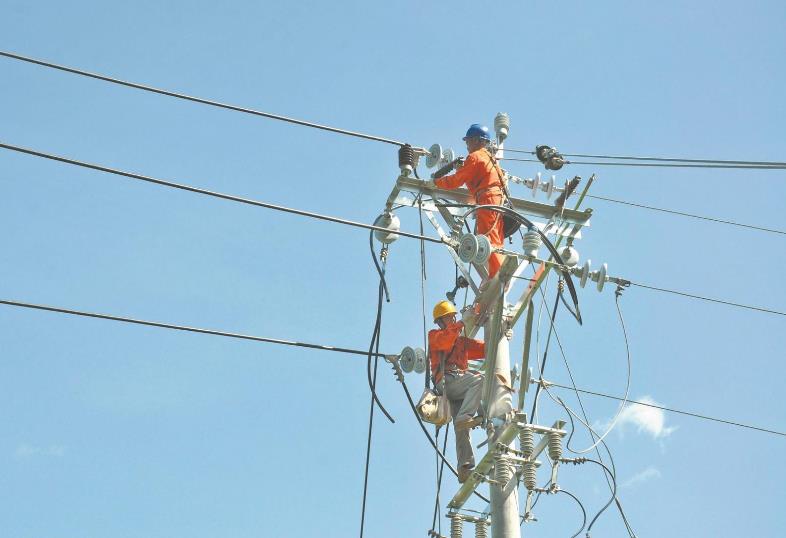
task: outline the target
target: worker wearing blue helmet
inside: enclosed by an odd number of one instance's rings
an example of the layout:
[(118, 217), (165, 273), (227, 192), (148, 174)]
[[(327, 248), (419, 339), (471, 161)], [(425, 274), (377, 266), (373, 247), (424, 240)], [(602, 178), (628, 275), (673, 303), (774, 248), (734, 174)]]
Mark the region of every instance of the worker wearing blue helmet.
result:
[[(489, 128), (479, 124), (472, 124), (468, 129), (464, 138), (467, 147), (468, 155), (462, 167), (457, 170), (455, 174), (444, 176), (434, 180), (435, 186), (447, 189), (455, 189), (465, 184), (477, 205), (502, 205), (504, 198), (504, 176), (488, 147), (490, 141)], [(498, 211), (479, 209), (477, 213), (476, 228), (475, 233), (486, 235), (494, 248), (502, 248), (504, 237), (503, 218)], [(489, 278), (494, 277), (502, 263), (504, 256), (493, 252), (488, 261), (488, 270)]]

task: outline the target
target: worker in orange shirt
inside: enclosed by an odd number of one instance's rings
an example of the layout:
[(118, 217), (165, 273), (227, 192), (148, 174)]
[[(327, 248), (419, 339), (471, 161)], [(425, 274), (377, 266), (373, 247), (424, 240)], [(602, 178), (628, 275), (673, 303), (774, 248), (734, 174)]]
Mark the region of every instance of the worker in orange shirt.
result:
[(451, 301), (441, 301), (434, 307), (433, 314), (434, 321), (440, 329), (430, 330), (428, 336), (430, 365), (435, 388), (447, 395), (450, 401), (456, 439), (456, 451), (458, 462), (458, 479), (461, 484), (469, 477), (475, 466), (474, 454), (470, 437), (470, 430), (481, 422), (481, 418), (476, 415), (480, 407), (483, 378), (482, 374), (468, 370), (468, 360), (481, 359), (485, 356), (484, 342), (461, 336), (464, 326), (463, 322), (456, 322), (457, 310)]
[[(469, 127), (464, 138), (467, 147), (468, 155), (462, 167), (453, 174), (444, 176), (433, 181), (436, 187), (447, 189), (455, 189), (465, 184), (477, 205), (502, 205), (504, 198), (504, 176), (488, 148), (490, 140), (488, 128), (478, 124), (474, 124)], [(500, 212), (482, 209), (477, 211), (475, 234), (485, 234), (493, 247), (502, 248), (504, 238), (503, 217)], [(492, 253), (488, 262), (489, 279), (495, 276), (505, 257), (498, 253)]]

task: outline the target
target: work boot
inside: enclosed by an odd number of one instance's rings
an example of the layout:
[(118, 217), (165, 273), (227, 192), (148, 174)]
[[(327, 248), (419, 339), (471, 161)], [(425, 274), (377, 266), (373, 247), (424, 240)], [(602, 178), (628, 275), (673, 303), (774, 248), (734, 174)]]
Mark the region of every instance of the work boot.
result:
[(481, 424), (483, 419), (482, 416), (477, 416), (473, 417), (467, 416), (459, 417), (454, 421), (454, 428), (456, 431), (460, 431), (473, 428)]
[(471, 475), (474, 470), (474, 465), (470, 464), (464, 464), (459, 467), (458, 472), (458, 482), (463, 484)]

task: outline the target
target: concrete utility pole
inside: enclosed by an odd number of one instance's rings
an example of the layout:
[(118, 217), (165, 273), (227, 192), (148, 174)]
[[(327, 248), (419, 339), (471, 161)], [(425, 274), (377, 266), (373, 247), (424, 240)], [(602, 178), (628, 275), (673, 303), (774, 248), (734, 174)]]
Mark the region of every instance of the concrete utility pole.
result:
[[(510, 371), (509, 344), (507, 323), (503, 316), (505, 294), (501, 293), (497, 299), (489, 320), (485, 325), (484, 332), (487, 359), (493, 356), (493, 360), (487, 369), (484, 384), (489, 387), (487, 394), (491, 395), (488, 407), (488, 419), (495, 419), (492, 423), (502, 420), (507, 422), (513, 418), (513, 410)], [(493, 538), (520, 538), (519, 509), (518, 488), (508, 486), (515, 474), (513, 466), (506, 458), (497, 458), (494, 463), (493, 482), (490, 483), (491, 509), (491, 526)], [(498, 436), (498, 430), (489, 428), (488, 447), (494, 446)], [(510, 441), (509, 445), (512, 449), (514, 441)]]

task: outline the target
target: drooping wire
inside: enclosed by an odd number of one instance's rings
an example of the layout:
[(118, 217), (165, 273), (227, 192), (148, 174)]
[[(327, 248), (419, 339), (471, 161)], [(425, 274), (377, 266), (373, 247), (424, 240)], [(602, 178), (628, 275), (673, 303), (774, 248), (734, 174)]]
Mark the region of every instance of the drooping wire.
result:
[[(546, 343), (539, 370), (541, 377), (543, 375), (547, 358), (550, 341), (554, 326), (554, 321), (559, 303), (559, 292), (555, 300), (551, 315), (551, 322), (547, 337)], [(536, 391), (533, 400), (532, 411), (531, 409), (530, 417), (535, 417), (541, 384), (537, 384)], [(562, 282), (560, 278), (560, 286)]]
[[(426, 317), (426, 294), (425, 287), (427, 278), (426, 269), (425, 246), (424, 241), (420, 241), (420, 276), (421, 298), (422, 319), (424, 348), (428, 356), (427, 318)], [(420, 235), (423, 236), (424, 230), (422, 207), (422, 192), (418, 197), (418, 204)], [(430, 361), (426, 360), (424, 386), (429, 388), (431, 375), (430, 368)]]
[(619, 406), (617, 411), (614, 417), (604, 433), (598, 437), (591, 446), (585, 449), (575, 450), (572, 452), (579, 454), (585, 453), (597, 447), (599, 443), (603, 441), (614, 428), (627, 404), (630, 388), (632, 373), (632, 365), (631, 356), (627, 333), (619, 302), (623, 288), (620, 285), (615, 292), (615, 303), (625, 342), (627, 362), (627, 374), (626, 385), (623, 399)]
[[(381, 327), (382, 310), (384, 289), (384, 276), (387, 253), (387, 247), (385, 246), (381, 250), (382, 266), (380, 271), (379, 294), (375, 322), (368, 353), (367, 368), (367, 375), (369, 387), (373, 400), (392, 424), (396, 422), (380, 401), (375, 390), (375, 382), (372, 378), (372, 370), (371, 366), (374, 348), (378, 346)], [(373, 249), (373, 232), (370, 232), (371, 255), (376, 260), (376, 255)]]
[[(381, 314), (383, 301), (384, 281), (384, 273), (387, 256), (385, 252), (387, 247), (383, 246), (382, 267), (380, 271), (380, 280), (378, 288), (378, 298), (377, 315), (374, 332), (372, 336), (372, 345), (375, 349), (376, 354), (374, 358), (373, 373), (370, 386), (372, 395), (370, 401), (368, 432), (364, 476), (364, 480), (360, 528), (360, 538), (364, 536), (364, 530), (368, 484), (374, 412), (376, 393), (375, 389), (376, 385), (378, 369), (380, 337), (381, 325)], [(371, 356), (369, 356), (369, 366), (370, 366)], [(372, 255), (374, 254), (372, 244)]]
[(285, 122), (340, 134), (404, 147), (406, 143), (387, 138), (338, 128), (285, 116), (224, 103), (212, 100), (201, 98), (115, 78), (104, 75), (49, 62), (5, 51), (0, 51), (0, 56), (66, 72), (149, 92), (194, 102), (219, 108), (226, 109)]
[(616, 478), (609, 468), (603, 463), (593, 459), (587, 458), (586, 461), (594, 463), (597, 465), (601, 466), (611, 479), (613, 487), (612, 496), (606, 504), (597, 512), (588, 525), (586, 535), (589, 538), (590, 536), (591, 529), (597, 520), (616, 499), (617, 487)]
[[(563, 407), (566, 411), (571, 424), (571, 430), (565, 445), (571, 453), (577, 453), (569, 446), (575, 432), (575, 427), (574, 418), (587, 428), (593, 440), (598, 436), (597, 432), (585, 421), (580, 418), (561, 398), (553, 396), (548, 387), (545, 387), (546, 394), (554, 401)], [(613, 498), (630, 538), (636, 538), (636, 534), (629, 522), (619, 499), (614, 491), (611, 480), (604, 472), (604, 477), (607, 483), (610, 492), (614, 492)], [(603, 439), (601, 443), (607, 453), (611, 467), (611, 475), (616, 481), (616, 469), (613, 456), (608, 446)], [(596, 451), (599, 461), (603, 462), (603, 459), (597, 446)], [(586, 413), (582, 406), (582, 412), (586, 418)]]
[[(441, 525), (440, 494), (444, 468), (444, 460), (440, 460), (438, 455), (435, 455), (437, 466), (437, 481), (434, 512), (431, 529), (433, 532), (436, 526), (439, 534), (442, 532)], [(445, 428), (442, 451), (443, 455), (446, 451), (450, 423), (448, 423)], [(436, 439), (438, 440), (438, 434), (439, 428), (437, 429)]]
[[(576, 393), (577, 398), (584, 420), (583, 421), (560, 399), (553, 396), (544, 384), (545, 391), (551, 399), (557, 402), (564, 407), (571, 419), (571, 433), (566, 442), (566, 446), (568, 450), (574, 453), (578, 453), (570, 445), (575, 429), (572, 418), (573, 415), (587, 428), (593, 441), (598, 437), (597, 433), (591, 428), (587, 414), (580, 396)], [(564, 363), (570, 379), (573, 386), (576, 386), (574, 378), (560, 339), (555, 327), (553, 327), (555, 337)], [(629, 523), (621, 503), (617, 498), (615, 493), (613, 497), (618, 510), (631, 538), (635, 538), (635, 533)], [(614, 464), (611, 452), (603, 439), (600, 440), (608, 454), (614, 470)], [(601, 462), (604, 460), (596, 443), (595, 450), (598, 458)], [(612, 490), (612, 485), (608, 478), (604, 475), (609, 489)], [(545, 295), (541, 288), (541, 294), (545, 301)], [(553, 318), (550, 324), (554, 324)], [(616, 477), (616, 470), (613, 475)], [(626, 338), (626, 348), (627, 346), (627, 336)]]
[(583, 505), (579, 499), (575, 495), (564, 489), (561, 488), (556, 491), (559, 493), (563, 493), (571, 497), (578, 505), (582, 512), (583, 521), (581, 526), (577, 532), (570, 537), (575, 538), (579, 536), (585, 527), (587, 518), (585, 509)]

